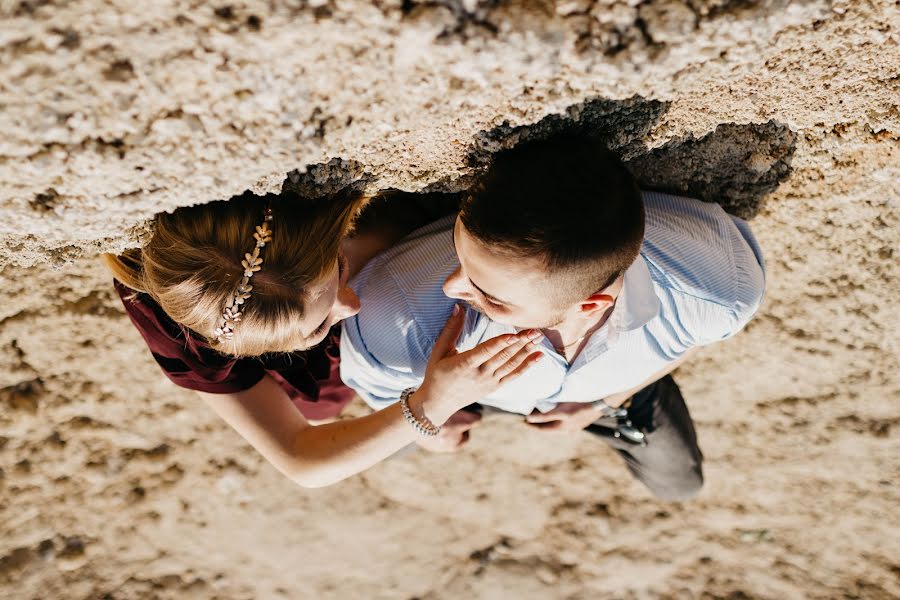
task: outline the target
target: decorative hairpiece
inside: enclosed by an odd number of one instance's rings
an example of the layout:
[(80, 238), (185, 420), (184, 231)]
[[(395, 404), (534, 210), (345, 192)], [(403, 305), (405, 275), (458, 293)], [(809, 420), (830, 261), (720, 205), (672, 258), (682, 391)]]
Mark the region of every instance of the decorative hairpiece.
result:
[(273, 220), (271, 207), (266, 209), (263, 223), (255, 228), (253, 236), (256, 242), (252, 252), (246, 253), (241, 265), (244, 269), (242, 278), (231, 294), (224, 308), (219, 326), (214, 331), (215, 340), (217, 344), (233, 338), (235, 324), (241, 321), (242, 315), (242, 306), (250, 297), (253, 287), (250, 283), (253, 274), (261, 269), (263, 262), (261, 250), (266, 244), (272, 240), (272, 233), (268, 223)]

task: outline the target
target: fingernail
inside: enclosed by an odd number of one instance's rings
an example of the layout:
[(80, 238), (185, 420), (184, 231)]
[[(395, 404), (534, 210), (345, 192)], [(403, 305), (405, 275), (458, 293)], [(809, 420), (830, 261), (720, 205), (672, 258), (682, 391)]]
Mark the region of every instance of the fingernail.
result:
[(454, 316), (458, 316), (460, 312), (460, 308), (458, 304), (454, 304), (452, 311), (452, 315)]
[(533, 340), (537, 339), (542, 336), (542, 334), (539, 330), (535, 329), (531, 330), (530, 330), (527, 336), (529, 339)]

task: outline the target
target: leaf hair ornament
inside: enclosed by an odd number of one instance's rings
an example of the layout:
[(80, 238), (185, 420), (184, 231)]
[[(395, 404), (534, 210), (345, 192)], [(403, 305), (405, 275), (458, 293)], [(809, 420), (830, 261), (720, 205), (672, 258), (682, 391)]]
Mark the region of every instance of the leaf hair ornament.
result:
[(273, 219), (271, 206), (266, 209), (263, 223), (255, 228), (253, 236), (256, 241), (252, 251), (245, 254), (241, 264), (244, 269), (242, 277), (239, 283), (230, 295), (224, 308), (220, 322), (214, 333), (214, 340), (216, 344), (220, 344), (227, 340), (232, 340), (236, 324), (241, 321), (243, 312), (244, 303), (250, 298), (253, 287), (250, 282), (253, 275), (261, 269), (263, 263), (262, 250), (272, 239), (272, 232), (268, 225)]

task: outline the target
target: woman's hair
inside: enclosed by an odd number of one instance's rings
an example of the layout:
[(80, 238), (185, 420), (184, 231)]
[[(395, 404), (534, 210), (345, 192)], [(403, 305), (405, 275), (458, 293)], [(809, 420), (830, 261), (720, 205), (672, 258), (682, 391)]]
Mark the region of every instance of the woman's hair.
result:
[(301, 320), (312, 297), (309, 288), (323, 283), (336, 267), (341, 242), (351, 229), (355, 218), (369, 199), (355, 192), (346, 191), (326, 198), (310, 200), (289, 192), (259, 196), (247, 193), (229, 200), (182, 208), (156, 216), (153, 236), (143, 248), (129, 250), (118, 256), (106, 254), (102, 256), (115, 278), (128, 287), (151, 297), (170, 318), (212, 342), (228, 298), (240, 282), (244, 269), (240, 263), (245, 254), (253, 251), (255, 228), (263, 223), (266, 207), (272, 208), (272, 240), (262, 249), (263, 267), (252, 276), (252, 293), (231, 339), (213, 346), (221, 352), (236, 356), (255, 356), (269, 352), (286, 352), (308, 348), (309, 342), (301, 331)]

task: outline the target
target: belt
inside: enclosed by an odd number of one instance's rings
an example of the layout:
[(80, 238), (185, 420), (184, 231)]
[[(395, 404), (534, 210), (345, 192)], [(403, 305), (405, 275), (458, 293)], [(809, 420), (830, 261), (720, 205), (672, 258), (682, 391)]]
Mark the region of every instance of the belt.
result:
[(621, 440), (632, 445), (647, 446), (646, 434), (638, 428), (634, 426), (628, 415), (628, 409), (631, 404), (631, 398), (618, 407), (611, 407), (607, 405), (603, 415), (596, 421), (585, 428), (589, 432), (602, 437), (609, 437)]

